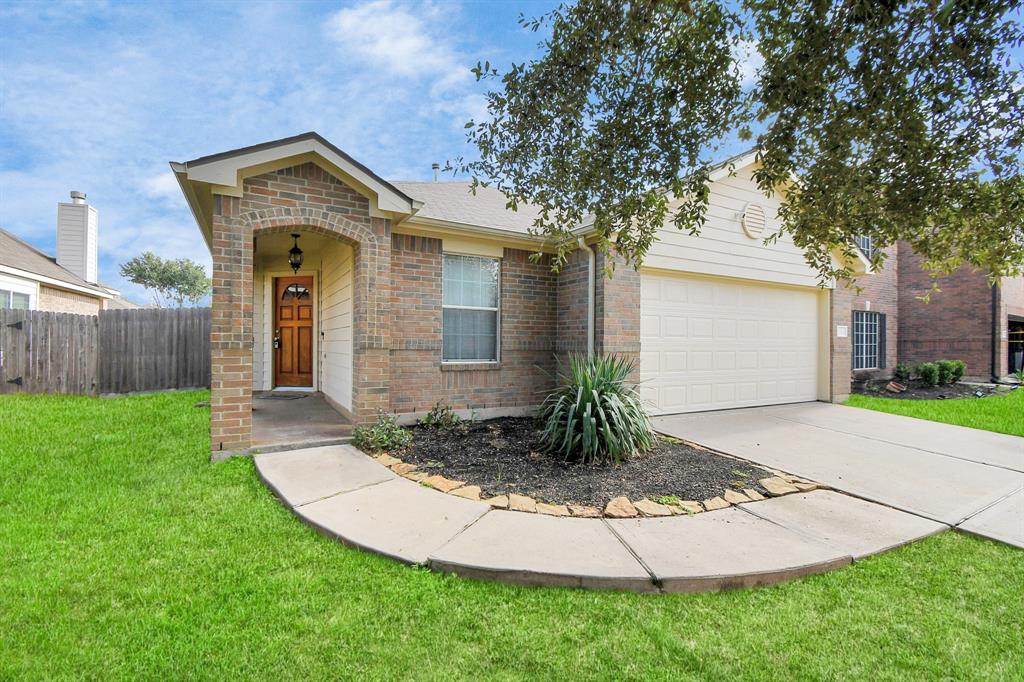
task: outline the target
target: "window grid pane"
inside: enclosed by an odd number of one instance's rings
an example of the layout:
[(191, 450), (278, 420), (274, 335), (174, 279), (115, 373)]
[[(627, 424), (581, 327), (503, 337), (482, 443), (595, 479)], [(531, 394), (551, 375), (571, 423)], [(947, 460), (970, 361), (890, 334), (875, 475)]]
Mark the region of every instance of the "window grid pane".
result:
[(874, 312), (860, 311), (854, 311), (854, 364), (854, 369), (874, 369), (878, 367), (879, 353), (878, 343), (879, 339), (879, 314)]
[(11, 307), (10, 301), (12, 292), (5, 290), (0, 289), (0, 309), (7, 309)]
[(443, 269), (443, 304), (447, 306), (456, 306), (497, 309), (498, 275), (499, 265), (496, 259), (469, 256), (445, 255)]
[(498, 317), (498, 297), (500, 261), (492, 258), (447, 254), (443, 256), (442, 327), (442, 361), (497, 361)]
[(30, 305), (30, 296), (24, 293), (12, 292), (11, 297), (11, 308), (13, 309), (28, 310)]
[(856, 239), (856, 245), (868, 259), (871, 259), (873, 255), (873, 246), (871, 236), (858, 236)]

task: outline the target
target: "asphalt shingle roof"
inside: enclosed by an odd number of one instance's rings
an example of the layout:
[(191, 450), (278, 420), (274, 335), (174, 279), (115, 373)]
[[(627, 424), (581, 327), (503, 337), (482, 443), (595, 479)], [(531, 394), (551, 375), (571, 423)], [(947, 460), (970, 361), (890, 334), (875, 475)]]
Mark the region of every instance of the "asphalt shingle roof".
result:
[(56, 263), (56, 259), (46, 254), (7, 231), (0, 228), (0, 265), (18, 269), (60, 281), (66, 283), (94, 290), (100, 293), (109, 294), (108, 290), (95, 284), (89, 283)]
[(419, 182), (391, 181), (391, 184), (410, 197), (423, 203), (416, 216), (462, 224), (495, 228), (526, 235), (538, 214), (536, 206), (520, 204), (515, 212), (505, 207), (508, 200), (503, 193), (492, 187), (478, 187), (475, 195), (470, 194), (470, 182)]

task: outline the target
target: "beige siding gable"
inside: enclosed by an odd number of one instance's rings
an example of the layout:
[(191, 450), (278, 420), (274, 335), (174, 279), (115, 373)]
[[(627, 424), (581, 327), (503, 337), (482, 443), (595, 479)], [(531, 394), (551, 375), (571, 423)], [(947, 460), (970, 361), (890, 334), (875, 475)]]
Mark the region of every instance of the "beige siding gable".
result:
[[(777, 216), (780, 203), (780, 196), (766, 197), (759, 191), (753, 178), (753, 165), (738, 169), (735, 176), (726, 176), (711, 183), (707, 220), (699, 235), (693, 236), (680, 231), (670, 222), (660, 230), (644, 262), (644, 267), (649, 268), (764, 281), (791, 285), (814, 286), (818, 284), (817, 272), (807, 264), (802, 252), (786, 234), (773, 243), (765, 244), (764, 238), (776, 232), (781, 224)], [(767, 225), (762, 237), (752, 238), (743, 230), (742, 215), (749, 204), (758, 204), (764, 209)]]

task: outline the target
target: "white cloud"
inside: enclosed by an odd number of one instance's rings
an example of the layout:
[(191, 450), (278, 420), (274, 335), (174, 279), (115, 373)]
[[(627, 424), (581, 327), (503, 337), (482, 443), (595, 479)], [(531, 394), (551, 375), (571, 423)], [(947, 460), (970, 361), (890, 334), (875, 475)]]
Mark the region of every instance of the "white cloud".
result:
[(742, 87), (747, 88), (751, 87), (756, 83), (759, 69), (765, 64), (763, 58), (758, 51), (758, 45), (756, 41), (741, 40), (733, 51), (733, 57), (738, 66)]
[[(471, 77), (467, 66), (461, 62), (452, 46), (443, 36), (443, 16), (433, 4), (422, 5), (415, 10), (410, 6), (395, 3), (391, 0), (372, 0), (339, 11), (330, 16), (325, 25), (326, 34), (343, 53), (373, 67), (379, 67), (391, 74), (403, 77), (426, 77), (433, 81), (432, 87), (446, 89), (468, 81)], [(438, 22), (431, 26), (430, 21)]]
[(164, 170), (148, 177), (144, 178), (141, 184), (141, 189), (146, 196), (157, 199), (178, 201), (182, 198), (180, 186), (173, 172), (169, 170)]
[(0, 34), (5, 36), (0, 117), (0, 146), (5, 152), (0, 177), (0, 225), (48, 251), (54, 251), (56, 202), (68, 199), (68, 190), (83, 190), (100, 214), (100, 278), (132, 295), (138, 290), (118, 276), (119, 264), (147, 249), (169, 258), (187, 257), (209, 266), (209, 253), (167, 164), (311, 130), (318, 131), (384, 177), (428, 178), (431, 163), (473, 152), (464, 145), (463, 122), (480, 112), (482, 99), (473, 86), (464, 53), (473, 33), (458, 25), (459, 12), (448, 5), (402, 3), (389, 0), (371, 0), (328, 14), (320, 6), (266, 3), (203, 5), (201, 10), (174, 13), (152, 5), (113, 5), (78, 16), (74, 26), (37, 12), (0, 13)]

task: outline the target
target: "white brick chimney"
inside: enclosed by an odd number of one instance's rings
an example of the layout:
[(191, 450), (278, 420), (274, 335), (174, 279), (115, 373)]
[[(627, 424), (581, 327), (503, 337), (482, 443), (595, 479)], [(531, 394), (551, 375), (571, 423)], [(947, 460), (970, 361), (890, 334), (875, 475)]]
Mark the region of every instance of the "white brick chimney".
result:
[(72, 190), (70, 203), (59, 202), (57, 217), (57, 263), (86, 281), (95, 284), (98, 279), (98, 214), (96, 209), (86, 203), (86, 193)]

